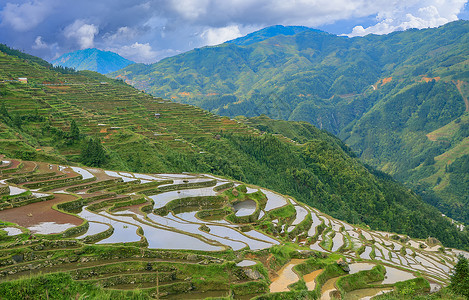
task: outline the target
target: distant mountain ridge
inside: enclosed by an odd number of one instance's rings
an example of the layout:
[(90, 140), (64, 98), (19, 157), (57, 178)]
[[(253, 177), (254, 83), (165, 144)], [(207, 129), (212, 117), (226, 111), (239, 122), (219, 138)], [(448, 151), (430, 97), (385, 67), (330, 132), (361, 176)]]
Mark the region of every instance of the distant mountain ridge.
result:
[(122, 57), (116, 53), (109, 51), (105, 51), (94, 48), (90, 48), (88, 49), (80, 50), (64, 54), (51, 62), (55, 66), (59, 65), (65, 67), (73, 68), (77, 70), (84, 70), (95, 71), (104, 74), (116, 71), (134, 63), (136, 63)]
[(269, 38), (280, 35), (289, 36), (295, 35), (301, 32), (308, 31), (314, 31), (318, 32), (318, 30), (303, 26), (292, 26), (274, 25), (254, 32), (242, 37), (237, 38), (226, 42), (227, 43), (232, 43), (238, 45), (249, 45), (255, 43), (260, 42)]
[[(459, 20), (437, 28), (413, 29), (388, 34), (349, 38), (315, 30), (304, 30), (297, 33), (292, 28), (270, 27), (225, 44), (193, 50), (150, 65), (137, 64), (108, 75), (125, 79), (129, 83), (156, 96), (166, 97), (178, 102), (195, 105), (221, 115), (232, 117), (240, 116), (253, 117), (265, 114), (271, 118), (295, 121), (305, 121), (336, 134), (356, 152), (363, 161), (388, 173), (417, 190), (425, 199), (451, 217), (469, 223), (469, 199), (467, 187), (469, 172), (465, 167), (469, 160), (469, 21)], [(294, 35), (282, 34), (291, 30)]]

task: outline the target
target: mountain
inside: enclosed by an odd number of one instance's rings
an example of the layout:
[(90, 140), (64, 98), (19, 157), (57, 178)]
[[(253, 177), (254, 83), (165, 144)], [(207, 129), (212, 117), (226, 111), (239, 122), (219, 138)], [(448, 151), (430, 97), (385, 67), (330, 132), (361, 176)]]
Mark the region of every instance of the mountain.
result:
[[(307, 30), (288, 36), (282, 34), (257, 40), (239, 45), (232, 43), (198, 49), (169, 58), (152, 65), (132, 65), (109, 75), (124, 79), (128, 83), (157, 96), (167, 97), (179, 102), (195, 105), (221, 115), (254, 117), (264, 114), (271, 118), (295, 121), (305, 121), (336, 134), (359, 155), (364, 162), (390, 174), (418, 192), (429, 203), (436, 206), (446, 214), (461, 221), (469, 222), (469, 199), (465, 189), (469, 171), (456, 166), (464, 166), (469, 152), (468, 122), (469, 104), (469, 21), (460, 20), (437, 28), (419, 30), (415, 29), (383, 35), (348, 38), (319, 31)], [(264, 36), (261, 31), (251, 36)]]
[[(91, 71), (68, 72), (47, 68), (21, 58), (21, 53), (0, 54), (0, 92), (0, 152), (13, 158), (61, 163), (78, 163), (121, 171), (144, 172), (187, 172), (210, 173), (273, 189), (296, 198), (331, 215), (355, 224), (366, 224), (375, 229), (401, 233), (420, 238), (435, 237), (447, 246), (466, 247), (469, 243), (467, 230), (461, 231), (437, 210), (424, 202), (415, 194), (385, 174), (361, 163), (350, 149), (336, 137), (311, 125), (303, 128), (308, 131), (307, 141), (300, 145), (283, 135), (265, 134), (250, 125), (213, 114), (196, 107), (157, 98), (137, 90), (121, 81), (108, 78)], [(17, 77), (27, 77), (27, 84), (16, 81)]]
[(78, 70), (86, 70), (95, 71), (104, 74), (116, 71), (134, 63), (133, 61), (128, 60), (113, 52), (100, 50), (95, 48), (90, 48), (88, 49), (80, 50), (64, 54), (51, 62), (55, 66), (59, 66), (71, 68)]
[(302, 26), (292, 26), (274, 25), (276, 26), (271, 26), (254, 32), (242, 37), (237, 38), (233, 40), (228, 41), (225, 43), (230, 43), (238, 45), (248, 45), (263, 41), (267, 39), (272, 37), (281, 35), (286, 36), (291, 36), (301, 32), (308, 31), (319, 31), (314, 29)]

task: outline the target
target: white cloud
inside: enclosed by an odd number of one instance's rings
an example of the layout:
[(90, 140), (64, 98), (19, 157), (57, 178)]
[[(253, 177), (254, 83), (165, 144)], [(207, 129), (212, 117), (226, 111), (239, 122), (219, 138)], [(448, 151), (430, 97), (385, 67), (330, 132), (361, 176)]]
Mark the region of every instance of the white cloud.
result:
[(49, 47), (44, 41), (43, 41), (41, 36), (37, 36), (35, 40), (34, 45), (31, 47), (34, 49), (45, 49)]
[(110, 42), (123, 41), (127, 41), (136, 37), (138, 33), (137, 30), (134, 29), (127, 26), (123, 26), (123, 27), (118, 28), (116, 32), (112, 34), (108, 33), (104, 35), (104, 38)]
[(458, 19), (457, 15), (461, 12), (467, 0), (429, 0), (423, 1), (409, 0), (390, 7), (379, 12), (377, 16), (377, 24), (366, 28), (362, 26), (356, 26), (348, 36), (362, 36), (368, 34), (386, 34), (394, 31), (415, 28), (421, 29), (431, 27), (437, 27)]
[(99, 30), (97, 26), (93, 24), (87, 24), (82, 20), (77, 20), (68, 26), (64, 30), (64, 34), (66, 38), (71, 38), (76, 40), (81, 49), (90, 48), (94, 46), (94, 37), (98, 34)]
[(121, 47), (117, 49), (107, 49), (110, 51), (116, 52), (120, 55), (128, 59), (138, 62), (151, 63), (156, 61), (159, 56), (158, 52), (153, 50), (149, 43), (143, 44), (136, 42), (134, 44)]
[(0, 12), (0, 18), (2, 21), (2, 25), (10, 25), (14, 30), (23, 32), (32, 29), (45, 20), (47, 16), (51, 11), (51, 3), (47, 3), (43, 1), (33, 0), (35, 1), (29, 1), (25, 3), (19, 4), (11, 3), (7, 3)]
[(209, 0), (172, 0), (171, 3), (173, 9), (186, 19), (190, 20), (194, 20), (205, 15), (206, 15), (208, 7), (211, 1)]
[(205, 30), (201, 35), (201, 36), (205, 41), (207, 45), (217, 45), (225, 42), (239, 37), (242, 36), (242, 35), (238, 26), (236, 25), (232, 25), (230, 26), (219, 28), (210, 28)]

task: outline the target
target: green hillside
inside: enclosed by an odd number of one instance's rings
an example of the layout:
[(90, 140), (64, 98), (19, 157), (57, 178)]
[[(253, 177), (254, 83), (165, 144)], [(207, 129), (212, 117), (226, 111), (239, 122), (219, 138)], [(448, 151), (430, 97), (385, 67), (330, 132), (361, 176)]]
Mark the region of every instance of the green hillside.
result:
[[(438, 211), (425, 203), (416, 195), (384, 174), (362, 164), (345, 144), (336, 137), (309, 125), (308, 142), (299, 144), (281, 135), (263, 134), (257, 129), (226, 117), (220, 117), (199, 108), (154, 97), (137, 90), (120, 81), (106, 78), (98, 73), (83, 71), (73, 74), (63, 74), (10, 55), (0, 54), (1, 104), (0, 152), (10, 157), (61, 163), (79, 163), (116, 170), (153, 173), (184, 172), (213, 173), (265, 187), (290, 195), (327, 213), (355, 224), (365, 224), (377, 229), (403, 233), (422, 238), (434, 236), (449, 246), (466, 247), (469, 243), (467, 231), (460, 231)], [(28, 84), (15, 81), (17, 77), (28, 77)]]
[[(305, 121), (336, 134), (357, 153), (364, 162), (390, 174), (418, 191), (426, 201), (438, 207), (446, 214), (461, 221), (469, 222), (469, 200), (449, 172), (451, 164), (469, 154), (468, 140), (469, 84), (469, 22), (461, 20), (437, 28), (396, 32), (387, 35), (346, 38), (318, 31), (307, 30), (290, 36), (280, 35), (265, 39), (264, 32), (257, 33), (260, 41), (238, 45), (231, 43), (198, 49), (148, 65), (133, 65), (110, 75), (124, 79), (129, 83), (154, 95), (171, 98), (179, 102), (193, 104), (221, 115), (254, 117), (264, 114), (271, 118), (295, 121)], [(252, 33), (248, 40), (255, 41), (256, 33)]]
[(77, 70), (84, 70), (95, 71), (99, 73), (104, 74), (116, 71), (134, 63), (133, 61), (128, 60), (113, 52), (109, 51), (104, 51), (93, 48), (89, 49), (80, 50), (64, 54), (51, 62), (55, 66), (60, 66), (70, 68)]

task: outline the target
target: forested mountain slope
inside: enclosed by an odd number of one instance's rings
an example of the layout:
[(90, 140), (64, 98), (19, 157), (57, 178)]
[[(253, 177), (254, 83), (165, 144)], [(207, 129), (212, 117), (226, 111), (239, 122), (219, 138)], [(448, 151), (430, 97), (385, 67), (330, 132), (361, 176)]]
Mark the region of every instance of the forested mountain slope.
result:
[(378, 36), (374, 35), (351, 38), (337, 36), (319, 31), (306, 30), (290, 36), (281, 34), (268, 38), (261, 31), (256, 41), (254, 32), (249, 38), (250, 43), (239, 45), (229, 43), (195, 50), (163, 60), (153, 65), (133, 65), (112, 74), (155, 95), (170, 97), (176, 101), (193, 104), (222, 115), (251, 117), (263, 114), (275, 119), (305, 121), (336, 134), (357, 153), (363, 161), (390, 174), (421, 192), (427, 202), (437, 206), (447, 214), (464, 222), (469, 222), (469, 200), (464, 188), (469, 172), (466, 168), (456, 175), (451, 172), (451, 164), (456, 161), (462, 162), (469, 153), (469, 111), (469, 22), (461, 20), (436, 28), (419, 30), (415, 29)]
[(80, 50), (64, 54), (52, 61), (52, 65), (72, 68), (78, 70), (84, 70), (95, 71), (104, 74), (113, 72), (134, 63), (133, 61), (128, 60), (113, 52), (109, 51), (103, 51), (95, 48)]
[[(122, 83), (90, 71), (70, 74), (63, 74), (12, 55), (0, 54), (1, 103), (0, 152), (10, 157), (54, 162), (83, 163), (90, 166), (99, 166), (122, 171), (157, 172), (196, 172), (222, 175), (267, 187), (295, 197), (299, 200), (317, 207), (325, 212), (356, 224), (369, 224), (372, 228), (404, 233), (417, 237), (435, 236), (447, 245), (466, 247), (469, 243), (467, 231), (460, 231), (436, 210), (422, 201), (418, 196), (387, 176), (363, 165), (339, 139), (312, 126), (309, 127), (310, 134), (308, 143), (299, 144), (281, 135), (261, 134), (259, 130), (227, 118), (214, 115), (199, 108), (153, 97)], [(14, 80), (19, 77), (28, 77), (27, 85)]]

